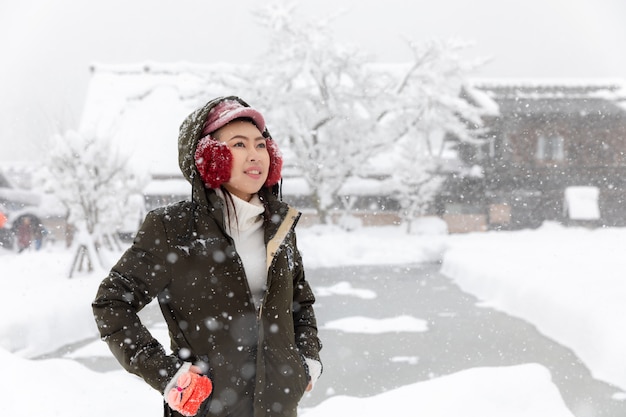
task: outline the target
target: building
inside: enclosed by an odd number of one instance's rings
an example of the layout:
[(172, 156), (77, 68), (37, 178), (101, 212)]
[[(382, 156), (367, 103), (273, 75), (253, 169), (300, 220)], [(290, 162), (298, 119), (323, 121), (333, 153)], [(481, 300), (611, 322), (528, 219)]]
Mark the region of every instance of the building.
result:
[[(582, 224), (612, 226), (626, 225), (626, 121), (626, 84), (621, 80), (589, 80), (536, 82), (526, 81), (474, 81), (473, 87), (488, 95), (498, 106), (498, 114), (484, 117), (486, 131), (481, 145), (459, 144), (459, 154), (465, 165), (479, 168), (480, 176), (451, 176), (445, 190), (439, 201), (439, 210), (442, 215), (463, 215), (468, 230), (535, 228), (545, 221), (556, 221), (566, 224)], [(594, 194), (598, 215), (577, 216), (572, 209), (574, 205), (591, 204)]]

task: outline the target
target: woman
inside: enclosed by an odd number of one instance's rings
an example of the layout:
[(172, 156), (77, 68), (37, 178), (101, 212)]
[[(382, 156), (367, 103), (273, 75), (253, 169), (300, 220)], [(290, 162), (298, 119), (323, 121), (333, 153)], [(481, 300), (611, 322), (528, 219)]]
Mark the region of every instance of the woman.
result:
[[(277, 198), (282, 162), (280, 152), (266, 128), (263, 116), (238, 97), (222, 97), (208, 103), (188, 116), (181, 126), (179, 138), (179, 164), (184, 175), (192, 184), (192, 199), (157, 209), (148, 214), (133, 243), (100, 286), (92, 308), (102, 337), (125, 369), (139, 376), (165, 396), (165, 416), (295, 416), (298, 403), (305, 391), (311, 389), (321, 372), (313, 293), (305, 277), (293, 230), (300, 214)], [(156, 297), (169, 329), (172, 352), (169, 356), (142, 324), (136, 313)]]

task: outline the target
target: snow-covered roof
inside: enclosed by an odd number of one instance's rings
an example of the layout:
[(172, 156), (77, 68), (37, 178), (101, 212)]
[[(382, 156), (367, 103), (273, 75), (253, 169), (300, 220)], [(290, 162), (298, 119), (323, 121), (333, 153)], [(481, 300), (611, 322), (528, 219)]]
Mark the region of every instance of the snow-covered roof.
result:
[[(232, 71), (222, 71), (228, 64), (214, 64), (210, 66), (183, 63), (175, 64), (97, 65), (91, 67), (92, 73), (80, 125), (81, 130), (95, 133), (101, 136), (110, 137), (113, 143), (130, 156), (132, 163), (152, 173), (179, 174), (177, 141), (179, 127), (185, 117), (198, 107), (215, 96), (231, 93), (220, 90), (219, 84), (211, 85), (212, 74), (226, 74)], [(208, 92), (213, 93), (211, 97), (203, 96)]]
[[(470, 85), (473, 91), (478, 90), (496, 102), (501, 114), (523, 113), (546, 114), (552, 113), (569, 114), (587, 114), (592, 113), (613, 114), (626, 112), (626, 80), (610, 78), (590, 79), (564, 79), (472, 79)], [(476, 102), (475, 94), (468, 95)]]

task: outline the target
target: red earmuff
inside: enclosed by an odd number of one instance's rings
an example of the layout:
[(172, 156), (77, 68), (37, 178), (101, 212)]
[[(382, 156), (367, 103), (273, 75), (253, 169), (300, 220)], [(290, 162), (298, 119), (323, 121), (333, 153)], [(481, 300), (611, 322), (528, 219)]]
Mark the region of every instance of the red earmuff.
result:
[(265, 184), (266, 187), (270, 187), (278, 183), (282, 176), (282, 168), (283, 162), (282, 155), (276, 143), (272, 138), (268, 138), (266, 142), (267, 149), (269, 156), (270, 160), (269, 171)]
[(219, 188), (221, 184), (227, 182), (230, 178), (232, 166), (232, 155), (230, 150), (227, 145), (214, 139), (209, 135), (200, 139), (196, 148), (194, 157), (196, 166), (201, 177), (205, 185), (210, 188)]

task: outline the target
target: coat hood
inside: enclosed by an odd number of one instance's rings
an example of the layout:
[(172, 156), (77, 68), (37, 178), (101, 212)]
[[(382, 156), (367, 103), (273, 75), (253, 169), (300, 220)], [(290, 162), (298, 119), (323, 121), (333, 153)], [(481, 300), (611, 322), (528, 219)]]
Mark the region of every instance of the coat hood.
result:
[(195, 165), (194, 156), (198, 142), (202, 135), (203, 126), (209, 112), (215, 105), (225, 99), (232, 99), (240, 101), (244, 105), (248, 107), (250, 106), (237, 97), (232, 96), (230, 97), (219, 97), (212, 100), (207, 103), (202, 107), (197, 109), (193, 112), (184, 120), (179, 129), (178, 148), (178, 156), (179, 166), (183, 175), (192, 185), (199, 177), (197, 169)]

